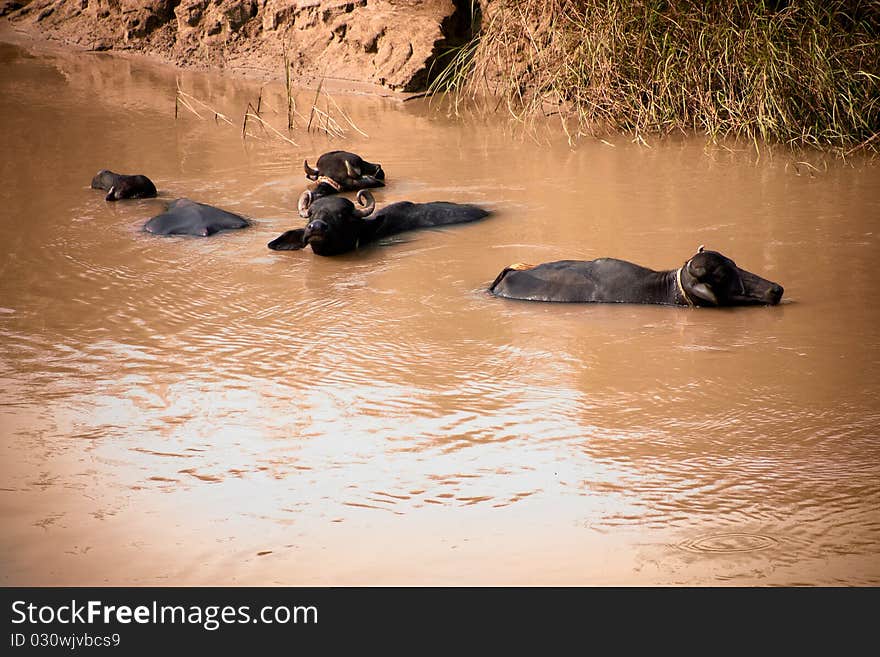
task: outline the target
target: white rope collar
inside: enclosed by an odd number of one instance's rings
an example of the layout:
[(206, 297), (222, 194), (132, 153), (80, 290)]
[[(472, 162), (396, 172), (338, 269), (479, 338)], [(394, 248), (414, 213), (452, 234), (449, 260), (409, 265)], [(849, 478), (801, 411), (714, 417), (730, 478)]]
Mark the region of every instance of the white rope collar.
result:
[(695, 307), (695, 305), (686, 292), (683, 286), (681, 278), (681, 273), (684, 266), (681, 266), (676, 272), (676, 276), (675, 276), (678, 289), (680, 293), (683, 297), (689, 307)]

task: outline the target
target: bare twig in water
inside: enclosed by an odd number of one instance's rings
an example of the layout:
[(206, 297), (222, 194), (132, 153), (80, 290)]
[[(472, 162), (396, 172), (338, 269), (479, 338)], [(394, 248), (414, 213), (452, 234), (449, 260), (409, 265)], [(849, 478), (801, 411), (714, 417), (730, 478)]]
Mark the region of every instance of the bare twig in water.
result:
[(244, 115), (243, 119), (242, 130), (242, 139), (245, 139), (247, 135), (247, 126), (248, 118), (253, 108), (250, 102), (248, 102)]
[(318, 99), (324, 82), (324, 78), (322, 78), (316, 90), (315, 97), (312, 104), (312, 108), (309, 116), (309, 120), (306, 128), (307, 132), (310, 131), (314, 116), (317, 105)]
[[(260, 91), (258, 96), (257, 105), (253, 112), (262, 119), (263, 89), (261, 86)], [(264, 133), (266, 133), (265, 122), (261, 122), (260, 124), (263, 129)]]
[(288, 56), (286, 43), (283, 43), (283, 58), (285, 73), (285, 84), (287, 107), (288, 131), (292, 130), (294, 126), (293, 116), (295, 111), (295, 105), (292, 94), (291, 87), (290, 62)]
[(336, 102), (328, 93), (327, 96), (334, 106), (342, 116), (349, 125), (356, 131), (365, 137), (369, 137), (369, 135), (359, 128), (348, 116)]
[[(295, 116), (306, 122), (306, 132), (314, 130), (323, 132), (330, 137), (344, 138), (347, 133), (344, 123), (364, 137), (370, 136), (356, 124), (340, 106), (338, 102), (323, 89), (324, 78), (322, 78), (316, 90), (311, 109), (308, 118), (297, 111), (293, 97), (290, 74), (289, 61), (285, 59), (287, 115), (288, 136), (296, 126)], [(268, 107), (268, 103), (264, 101), (264, 88), (261, 87), (256, 103), (248, 102), (242, 119), (241, 136), (243, 140), (257, 136), (248, 131), (250, 120), (257, 121), (266, 136), (272, 134), (295, 146), (300, 146), (297, 142), (274, 127), (262, 115), (264, 107)], [(218, 111), (205, 102), (182, 90), (178, 79), (175, 100), (175, 118), (179, 117), (179, 107), (183, 106), (200, 119), (206, 118), (200, 109), (206, 109), (213, 113), (216, 121), (224, 121), (230, 125), (234, 125), (225, 114)], [(324, 110), (318, 106), (323, 92)]]
[(198, 112), (198, 111), (193, 108), (190, 104), (181, 98), (179, 98), (179, 103), (188, 109), (200, 119), (205, 119)]
[(857, 151), (868, 146), (877, 139), (880, 138), (880, 132), (876, 132), (868, 138), (846, 152), (844, 155), (848, 156)]
[(324, 111), (314, 106), (312, 112), (320, 118), (319, 125), (316, 127), (330, 136), (345, 137), (345, 132), (334, 118)]
[(285, 141), (295, 146), (299, 146), (299, 144), (292, 139), (284, 135), (261, 117), (257, 114), (252, 112), (247, 112), (245, 118), (250, 118), (258, 121), (266, 128)]
[(219, 119), (224, 121), (230, 125), (235, 125), (226, 116), (206, 103), (185, 92), (180, 87), (178, 78), (177, 85), (177, 95), (179, 102), (189, 109), (202, 120), (203, 118), (188, 101), (190, 101), (214, 113), (215, 121)]

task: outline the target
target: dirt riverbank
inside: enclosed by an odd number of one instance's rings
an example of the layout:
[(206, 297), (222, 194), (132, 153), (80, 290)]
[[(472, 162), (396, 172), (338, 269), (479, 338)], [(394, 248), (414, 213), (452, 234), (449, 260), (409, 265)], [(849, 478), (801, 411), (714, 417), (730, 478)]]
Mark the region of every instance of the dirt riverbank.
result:
[(457, 0), (159, 0), (0, 0), (0, 12), (16, 30), (86, 50), (110, 50), (150, 55), (181, 67), (220, 68), (259, 77), (283, 78), (285, 58), (290, 62), (290, 73), (295, 83), (308, 84), (323, 79), (370, 85), (401, 92), (423, 91), (432, 73), (432, 63), (445, 52), (471, 37), (470, 2)]

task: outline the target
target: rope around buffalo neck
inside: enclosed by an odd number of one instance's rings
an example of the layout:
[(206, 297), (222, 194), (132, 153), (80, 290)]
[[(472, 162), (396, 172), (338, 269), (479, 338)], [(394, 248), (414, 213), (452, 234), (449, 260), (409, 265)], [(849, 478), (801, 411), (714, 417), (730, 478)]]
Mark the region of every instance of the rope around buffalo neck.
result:
[(684, 266), (676, 270), (676, 276), (675, 276), (678, 289), (681, 294), (685, 300), (688, 306), (693, 308), (695, 305), (691, 300), (684, 288), (681, 279), (681, 273)]
[(317, 183), (319, 184), (323, 183), (328, 185), (335, 189), (337, 192), (341, 191), (342, 187), (338, 182), (331, 178), (322, 175), (317, 178)]

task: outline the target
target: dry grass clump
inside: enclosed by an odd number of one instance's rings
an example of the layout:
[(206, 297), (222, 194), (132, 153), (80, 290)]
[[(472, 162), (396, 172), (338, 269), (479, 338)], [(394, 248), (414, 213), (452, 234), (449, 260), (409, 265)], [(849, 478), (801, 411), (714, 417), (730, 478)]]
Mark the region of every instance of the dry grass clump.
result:
[(880, 151), (880, 3), (875, 0), (634, 0), (493, 0), (484, 4), (480, 34), (451, 57), (432, 85), (431, 91), (455, 91), (459, 97), (485, 98), (487, 94), (520, 119), (558, 113), (571, 137), (621, 129), (641, 139), (643, 135), (695, 131), (716, 138), (734, 136), (800, 146), (815, 146), (850, 153), (861, 148)]

